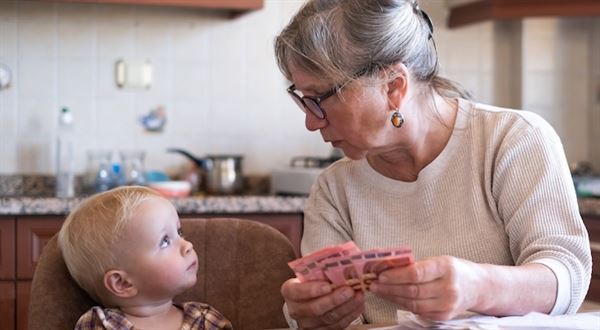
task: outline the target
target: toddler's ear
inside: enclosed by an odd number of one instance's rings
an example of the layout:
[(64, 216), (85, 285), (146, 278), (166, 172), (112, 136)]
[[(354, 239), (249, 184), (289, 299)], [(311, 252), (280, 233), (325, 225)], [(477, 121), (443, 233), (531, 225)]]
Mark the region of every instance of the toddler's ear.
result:
[(128, 278), (127, 273), (121, 270), (110, 270), (105, 273), (104, 278), (104, 285), (108, 291), (118, 297), (123, 298), (129, 298), (135, 296), (137, 293), (137, 289), (133, 285)]

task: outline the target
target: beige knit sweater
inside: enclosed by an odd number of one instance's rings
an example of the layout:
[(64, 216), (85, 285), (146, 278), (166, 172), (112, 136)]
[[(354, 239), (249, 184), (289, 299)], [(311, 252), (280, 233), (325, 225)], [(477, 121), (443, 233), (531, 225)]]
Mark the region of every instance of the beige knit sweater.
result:
[[(324, 171), (315, 184), (305, 207), (304, 234), (302, 244), (303, 256), (322, 247), (354, 240), (362, 250), (380, 247), (392, 247), (402, 244), (410, 244), (417, 260), (430, 256), (450, 255), (480, 263), (504, 265), (519, 265), (535, 262), (543, 263), (554, 271), (559, 283), (559, 292), (552, 314), (575, 313), (583, 300), (589, 285), (591, 270), (591, 259), (588, 235), (580, 217), (574, 188), (560, 139), (548, 123), (534, 113), (504, 109), (459, 100), (460, 108), (453, 134), (444, 150), (436, 159), (421, 171), (416, 182), (402, 182), (385, 177), (373, 170), (365, 159), (356, 161), (345, 159), (339, 161)], [(396, 306), (375, 296), (368, 295), (364, 317), (368, 323), (395, 321)]]

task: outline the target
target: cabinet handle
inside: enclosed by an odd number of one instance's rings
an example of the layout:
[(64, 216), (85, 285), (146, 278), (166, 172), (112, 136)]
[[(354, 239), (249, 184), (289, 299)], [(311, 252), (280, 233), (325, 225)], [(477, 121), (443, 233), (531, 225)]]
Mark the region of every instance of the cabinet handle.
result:
[(590, 245), (591, 251), (596, 252), (600, 252), (600, 242), (590, 242)]

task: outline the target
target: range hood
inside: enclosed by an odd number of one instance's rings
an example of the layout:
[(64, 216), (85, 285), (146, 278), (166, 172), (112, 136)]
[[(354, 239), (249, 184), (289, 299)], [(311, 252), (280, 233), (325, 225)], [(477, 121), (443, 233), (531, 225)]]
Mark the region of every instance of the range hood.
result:
[(448, 22), (448, 28), (454, 28), (490, 20), (501, 20), (520, 19), (528, 17), (572, 16), (593, 16), (600, 15), (600, 0), (478, 0), (473, 2), (451, 7)]

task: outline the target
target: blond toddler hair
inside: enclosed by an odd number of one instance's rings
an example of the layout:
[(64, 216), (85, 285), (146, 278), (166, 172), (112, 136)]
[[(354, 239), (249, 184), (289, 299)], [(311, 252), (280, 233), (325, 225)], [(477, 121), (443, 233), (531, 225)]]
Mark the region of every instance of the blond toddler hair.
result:
[(69, 214), (58, 235), (58, 244), (70, 274), (81, 288), (85, 290), (93, 299), (107, 307), (111, 306), (111, 300), (103, 283), (104, 274), (109, 270), (121, 268), (119, 257), (122, 253), (118, 245), (123, 239), (122, 235), (124, 228), (139, 205), (150, 198), (162, 198), (158, 193), (148, 188), (137, 186), (125, 186), (94, 195), (84, 201)]

